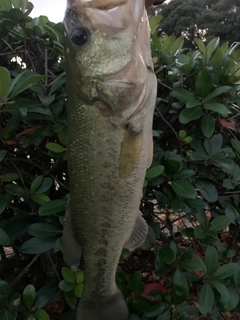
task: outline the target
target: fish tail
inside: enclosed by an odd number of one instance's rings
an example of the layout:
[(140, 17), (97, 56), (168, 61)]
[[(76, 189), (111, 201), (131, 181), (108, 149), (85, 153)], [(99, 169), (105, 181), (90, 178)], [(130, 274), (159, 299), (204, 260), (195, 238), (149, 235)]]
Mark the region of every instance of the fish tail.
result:
[(124, 299), (120, 292), (119, 292), (110, 297), (92, 301), (80, 301), (78, 308), (77, 315), (77, 320), (128, 320), (128, 309)]

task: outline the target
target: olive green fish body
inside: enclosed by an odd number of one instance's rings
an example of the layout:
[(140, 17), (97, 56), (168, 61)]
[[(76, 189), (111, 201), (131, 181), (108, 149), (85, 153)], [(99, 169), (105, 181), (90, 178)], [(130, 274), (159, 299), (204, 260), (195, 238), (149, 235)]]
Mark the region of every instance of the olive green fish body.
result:
[[(68, 159), (71, 199), (69, 212), (67, 213), (64, 233), (65, 259), (71, 265), (79, 258), (78, 245), (81, 245), (84, 265), (85, 279), (84, 291), (78, 310), (77, 320), (126, 320), (128, 316), (127, 307), (115, 284), (116, 270), (123, 246), (132, 250), (143, 243), (147, 232), (147, 227), (139, 212), (139, 208), (146, 169), (151, 163), (152, 149), (152, 120), (156, 94), (156, 78), (146, 65), (151, 64), (149, 44), (145, 44), (149, 39), (146, 21), (141, 25), (141, 17), (144, 13), (144, 4), (142, 0), (136, 5), (133, 0), (122, 6), (116, 14), (115, 9), (96, 11), (92, 17), (92, 7), (88, 10), (77, 0), (72, 2), (65, 16), (66, 40), (66, 57), (69, 130), (68, 141)], [(72, 45), (71, 40), (76, 30), (86, 30), (87, 43), (79, 46)], [(121, 17), (125, 11), (123, 21), (112, 21), (113, 26), (117, 24), (116, 29), (109, 30), (103, 22), (107, 16)], [(134, 11), (137, 26), (126, 26), (129, 17), (134, 18), (130, 13), (130, 9)], [(148, 37), (141, 44), (139, 40), (141, 34)], [(78, 33), (76, 44), (84, 43)], [(144, 44), (147, 48), (145, 55), (141, 54)], [(106, 15), (102, 18), (96, 17), (97, 13)]]

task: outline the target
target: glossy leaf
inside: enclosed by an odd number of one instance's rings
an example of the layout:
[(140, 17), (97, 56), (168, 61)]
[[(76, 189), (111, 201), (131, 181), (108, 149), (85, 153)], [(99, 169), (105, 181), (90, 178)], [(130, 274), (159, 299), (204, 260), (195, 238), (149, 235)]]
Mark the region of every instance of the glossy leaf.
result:
[(35, 288), (33, 285), (30, 284), (24, 289), (22, 297), (24, 305), (25, 305), (28, 310), (31, 308), (34, 302), (36, 297), (36, 293)]
[(228, 111), (227, 107), (223, 104), (219, 103), (208, 103), (204, 104), (204, 106), (205, 109), (213, 111), (223, 116), (223, 117), (227, 117), (228, 115)]
[(0, 162), (3, 160), (7, 153), (7, 151), (5, 150), (1, 150), (0, 153)]
[(154, 34), (157, 29), (158, 26), (162, 18), (163, 17), (159, 15), (155, 15), (151, 17), (149, 21), (150, 28), (151, 30), (151, 34)]
[(34, 194), (40, 186), (43, 180), (43, 176), (37, 176), (33, 181), (31, 184), (30, 191), (33, 195)]
[(215, 128), (215, 118), (213, 116), (209, 115), (206, 115), (202, 117), (201, 124), (201, 129), (205, 137), (209, 138), (213, 135)]
[(218, 265), (218, 254), (217, 250), (213, 247), (212, 246), (208, 246), (205, 253), (205, 257), (204, 260), (207, 267), (208, 273), (209, 274), (210, 274), (215, 270), (217, 269)]
[(45, 238), (41, 237), (41, 238), (36, 237), (26, 241), (19, 249), (20, 252), (27, 254), (36, 254), (45, 252), (53, 248), (55, 244), (56, 239), (51, 237)]
[(27, 230), (28, 234), (29, 234), (36, 237), (51, 237), (57, 235), (61, 233), (61, 230), (54, 226), (54, 225), (46, 223), (34, 223), (29, 226)]
[(212, 276), (214, 278), (220, 280), (220, 279), (224, 279), (228, 278), (233, 275), (236, 273), (234, 272), (239, 272), (239, 266), (235, 263), (230, 263), (223, 265), (219, 268), (218, 269)]
[(179, 119), (180, 123), (185, 124), (186, 124), (194, 120), (196, 120), (200, 118), (203, 115), (202, 108), (198, 106), (199, 107), (195, 107), (188, 109), (186, 109), (186, 108), (182, 110), (179, 116)]
[(190, 101), (195, 99), (193, 93), (183, 88), (175, 88), (171, 91), (170, 95), (176, 98), (180, 101), (184, 103), (188, 103)]
[(75, 284), (75, 279), (74, 272), (68, 268), (64, 267), (63, 266), (61, 273), (62, 271), (62, 275), (64, 279), (67, 283), (74, 284)]
[(37, 320), (50, 320), (49, 316), (46, 311), (42, 309), (37, 309), (39, 310), (36, 310), (33, 314), (36, 319)]
[(206, 68), (203, 68), (199, 73), (196, 80), (196, 93), (201, 97), (204, 99), (210, 93), (212, 89), (212, 81), (211, 76), (209, 72)]
[(157, 177), (161, 175), (161, 174), (164, 170), (164, 166), (160, 165), (156, 165), (158, 166), (154, 166), (148, 169), (146, 173), (146, 176), (145, 177), (149, 179), (152, 179)]
[(52, 200), (48, 202), (43, 204), (39, 209), (39, 215), (43, 216), (46, 215), (50, 215), (62, 212), (64, 212), (66, 207), (66, 201), (61, 199), (57, 200)]
[(9, 246), (10, 244), (10, 239), (7, 233), (1, 228), (0, 229), (0, 245), (5, 246)]
[(200, 295), (199, 302), (199, 309), (202, 314), (207, 314), (212, 309), (214, 302), (214, 293), (211, 287), (208, 283), (205, 283), (203, 287), (202, 288)]
[(171, 185), (173, 189), (176, 193), (178, 195), (184, 197), (188, 199), (192, 199), (196, 198), (197, 194), (195, 188), (189, 183), (185, 181), (181, 180), (174, 180), (176, 181), (172, 181)]
[(8, 193), (12, 195), (23, 196), (25, 193), (23, 189), (23, 188), (16, 184), (9, 184), (5, 185), (5, 188)]
[(50, 142), (46, 144), (46, 147), (47, 149), (56, 153), (61, 153), (65, 151), (65, 148), (60, 145), (56, 143), (54, 143)]
[(213, 231), (220, 231), (225, 229), (230, 223), (230, 221), (228, 217), (224, 216), (218, 216), (220, 217), (216, 217), (213, 221), (210, 222), (210, 230)]
[(37, 203), (41, 205), (45, 203), (50, 201), (50, 198), (44, 194), (35, 194), (31, 196), (32, 200)]
[(10, 74), (8, 70), (4, 67), (0, 67), (0, 106), (1, 104), (3, 99), (7, 97), (9, 89), (10, 83)]

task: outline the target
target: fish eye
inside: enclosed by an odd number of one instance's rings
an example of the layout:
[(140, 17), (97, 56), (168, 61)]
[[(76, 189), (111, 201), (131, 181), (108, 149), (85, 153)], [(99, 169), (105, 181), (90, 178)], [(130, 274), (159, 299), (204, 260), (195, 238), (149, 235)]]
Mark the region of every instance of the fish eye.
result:
[(72, 42), (77, 46), (83, 46), (87, 43), (89, 38), (89, 34), (86, 29), (82, 28), (77, 28), (72, 31), (71, 38)]

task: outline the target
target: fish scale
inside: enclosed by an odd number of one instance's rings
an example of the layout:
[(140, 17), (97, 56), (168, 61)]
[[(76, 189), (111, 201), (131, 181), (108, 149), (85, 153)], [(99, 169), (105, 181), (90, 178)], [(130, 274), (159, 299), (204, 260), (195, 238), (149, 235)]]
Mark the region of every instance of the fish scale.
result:
[[(152, 121), (156, 95), (156, 77), (148, 68), (150, 58), (150, 47), (145, 38), (147, 36), (149, 41), (148, 23), (143, 0), (128, 0), (128, 4), (107, 9), (97, 9), (99, 0), (94, 0), (94, 10), (89, 0), (89, 9), (84, 0), (71, 0), (64, 20), (66, 44), (66, 61), (67, 81), (68, 141), (67, 145), (70, 188), (70, 202), (66, 214), (63, 235), (64, 259), (71, 266), (78, 265), (82, 253), (85, 280), (83, 294), (77, 310), (77, 320), (127, 320), (128, 314), (125, 302), (115, 283), (115, 277), (118, 263), (123, 247), (133, 250), (144, 242), (148, 229), (146, 224), (139, 211), (142, 189), (146, 170), (151, 162), (152, 152), (150, 147), (152, 143)], [(113, 17), (112, 28), (104, 25), (106, 16)], [(131, 18), (131, 22), (125, 19), (127, 15)], [(144, 41), (139, 39), (144, 36)], [(117, 26), (114, 30), (115, 22)], [(77, 33), (77, 38), (73, 38)]]

